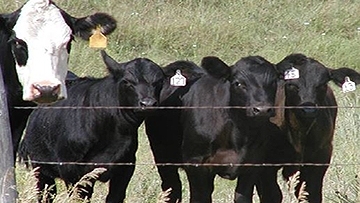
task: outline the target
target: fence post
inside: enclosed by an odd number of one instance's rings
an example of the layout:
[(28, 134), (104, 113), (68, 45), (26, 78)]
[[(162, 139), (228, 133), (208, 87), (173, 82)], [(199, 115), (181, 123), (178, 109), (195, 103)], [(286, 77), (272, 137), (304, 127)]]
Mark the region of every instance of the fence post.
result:
[(8, 109), (7, 100), (2, 71), (3, 68), (0, 62), (0, 203), (12, 203), (16, 202), (17, 193), (16, 189), (15, 176), (15, 171), (13, 153), (13, 148), (11, 134), (10, 126)]

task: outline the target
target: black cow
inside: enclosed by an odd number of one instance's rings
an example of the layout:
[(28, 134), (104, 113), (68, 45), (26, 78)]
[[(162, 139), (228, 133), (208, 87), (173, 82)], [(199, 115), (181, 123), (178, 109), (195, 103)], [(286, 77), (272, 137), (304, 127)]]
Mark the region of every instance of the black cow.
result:
[[(281, 131), (273, 124), (269, 122), (269, 118), (274, 115), (274, 105), (278, 79), (279, 75), (273, 64), (259, 56), (251, 56), (240, 59), (235, 65), (230, 67), (216, 57), (205, 57), (202, 61), (202, 66), (209, 73), (200, 78), (191, 86), (189, 91), (183, 96), (182, 100), (184, 107), (204, 107), (186, 109), (182, 111), (181, 117), (183, 128), (182, 158), (184, 163), (190, 163), (195, 165), (185, 167), (190, 186), (190, 202), (212, 202), (211, 195), (214, 188), (213, 182), (216, 174), (227, 179), (238, 179), (235, 195), (235, 202), (252, 202), (254, 185), (260, 185), (259, 176), (266, 169), (258, 167), (242, 167), (235, 164), (252, 163), (262, 163), (266, 161), (266, 154), (273, 152), (271, 142), (281, 138)], [(277, 187), (266, 188), (265, 186), (258, 187), (269, 191), (261, 191), (263, 202), (281, 202), (281, 193), (275, 179), (271, 183)], [(223, 166), (201, 166), (201, 164), (226, 164)], [(270, 174), (276, 173), (277, 168), (270, 168)], [(236, 106), (240, 106), (248, 108), (234, 108)], [(276, 175), (272, 175), (271, 179), (276, 178)], [(228, 106), (233, 108), (220, 108)]]
[(71, 16), (63, 10), (56, 6), (52, 1), (46, 0), (30, 0), (19, 9), (9, 14), (0, 14), (0, 65), (4, 80), (9, 110), (10, 122), (14, 147), (14, 151), (16, 152), (19, 141), (31, 110), (16, 109), (13, 107), (26, 107), (36, 105), (32, 102), (41, 103), (47, 103), (56, 101), (66, 97), (66, 90), (64, 81), (68, 67), (67, 66), (71, 44), (75, 36), (80, 36), (87, 41), (95, 28), (101, 27), (101, 31), (105, 34), (111, 33), (116, 27), (116, 21), (110, 16), (104, 13), (98, 13), (82, 18), (76, 18)]
[[(28, 158), (33, 161), (108, 163), (135, 163), (135, 154), (138, 143), (138, 128), (143, 121), (147, 113), (146, 108), (158, 105), (164, 74), (161, 68), (149, 59), (139, 58), (125, 63), (119, 64), (108, 56), (105, 52), (101, 53), (109, 71), (110, 75), (100, 79), (82, 78), (77, 81), (72, 81), (68, 88), (69, 96), (67, 100), (60, 101), (50, 107), (73, 107), (62, 109), (41, 109), (34, 110), (30, 117), (24, 138), (20, 148), (20, 155), (24, 160)], [(34, 167), (40, 166), (38, 178), (38, 187), (41, 191), (45, 186), (54, 184), (54, 178), (61, 178), (69, 185), (76, 183), (82, 176), (96, 167), (100, 167), (100, 164), (96, 166), (92, 165), (83, 166), (77, 165), (51, 165), (32, 163)], [(117, 165), (113, 166), (102, 166), (109, 169), (99, 177), (100, 181), (110, 181), (106, 202), (124, 202), (126, 188), (134, 171), (135, 165), (126, 166)], [(89, 185), (81, 196), (90, 198), (94, 189)], [(133, 110), (128, 107), (139, 107)], [(129, 108), (115, 108), (124, 106)], [(52, 193), (56, 192), (54, 188)]]
[[(353, 70), (348, 68), (330, 69), (325, 66), (316, 60), (301, 54), (291, 54), (276, 65), (277, 69), (284, 75), (293, 68), (297, 69), (300, 73), (295, 77), (286, 79), (282, 88), (285, 93), (283, 100), (285, 106), (304, 107), (302, 108), (287, 108), (282, 113), (279, 125), (287, 135), (289, 141), (297, 153), (297, 157), (294, 163), (304, 163), (325, 164), (322, 166), (309, 166), (307, 165), (299, 167), (285, 167), (283, 173), (287, 178), (294, 173), (295, 170), (300, 170), (300, 181), (306, 181), (306, 190), (309, 194), (308, 199), (310, 203), (318, 203), (322, 202), (322, 190), (323, 178), (330, 162), (333, 147), (332, 143), (337, 112), (337, 105), (332, 89), (328, 86), (328, 82), (331, 81), (340, 86), (345, 82), (346, 75), (358, 85), (360, 82), (360, 74)], [(316, 108), (317, 106), (322, 107), (330, 107), (328, 108)]]
[[(146, 132), (148, 136), (150, 145), (154, 156), (155, 161), (157, 164), (166, 163), (181, 163), (182, 126), (180, 122), (181, 109), (162, 109), (155, 112), (145, 120)], [(170, 64), (163, 68), (164, 72), (166, 76), (160, 96), (160, 106), (165, 107), (182, 107), (181, 97), (188, 91), (190, 86), (203, 75), (205, 74), (204, 70), (192, 62), (188, 61), (177, 61)], [(171, 188), (172, 190), (169, 196), (169, 202), (181, 202), (182, 197), (181, 196), (182, 187), (178, 172), (179, 166), (164, 166), (158, 165), (158, 169), (162, 182), (162, 188), (164, 191)], [(171, 78), (176, 75), (176, 74), (179, 69), (181, 73), (186, 79), (186, 86), (175, 86), (171, 85)]]

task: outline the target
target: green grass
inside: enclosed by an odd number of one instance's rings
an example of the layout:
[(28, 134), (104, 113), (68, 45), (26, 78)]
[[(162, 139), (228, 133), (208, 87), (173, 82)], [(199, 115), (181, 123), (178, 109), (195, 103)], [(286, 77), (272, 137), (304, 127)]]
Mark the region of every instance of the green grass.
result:
[[(125, 61), (138, 57), (148, 57), (160, 65), (164, 65), (176, 60), (187, 59), (199, 63), (202, 57), (215, 54), (230, 65), (246, 55), (260, 55), (275, 63), (291, 53), (300, 52), (317, 59), (328, 67), (334, 68), (346, 66), (360, 70), (360, 17), (360, 0), (305, 0), (301, 1), (283, 0), (266, 0), (252, 1), (224, 0), (220, 1), (210, 0), (155, 0), (151, 1), (139, 0), (58, 0), (57, 4), (73, 16), (79, 17), (98, 11), (111, 13), (118, 21), (118, 28), (109, 38), (109, 44), (106, 51), (117, 60)], [(332, 163), (339, 165), (331, 165), (324, 179), (324, 202), (350, 203), (360, 201), (359, 178), (360, 109), (340, 108), (337, 122)], [(160, 182), (156, 169), (153, 165), (138, 165), (129, 187), (127, 202), (155, 202), (160, 191)], [(79, 75), (104, 76), (106, 72), (98, 50), (90, 49), (87, 43), (77, 39), (71, 52), (70, 69)], [(217, 178), (213, 202), (231, 202), (235, 182)], [(152, 157), (143, 128), (141, 128), (138, 156), (138, 163), (153, 163)], [(25, 193), (30, 187), (26, 177), (28, 171), (21, 165), (17, 165), (17, 176), (21, 202), (30, 202)], [(360, 90), (346, 94), (336, 90), (339, 106), (360, 106)], [(22, 4), (25, 0), (0, 0), (0, 12), (11, 12)], [(98, 183), (93, 202), (103, 202), (106, 194), (106, 185)], [(188, 188), (184, 172), (180, 170), (183, 180), (184, 202), (187, 202)]]

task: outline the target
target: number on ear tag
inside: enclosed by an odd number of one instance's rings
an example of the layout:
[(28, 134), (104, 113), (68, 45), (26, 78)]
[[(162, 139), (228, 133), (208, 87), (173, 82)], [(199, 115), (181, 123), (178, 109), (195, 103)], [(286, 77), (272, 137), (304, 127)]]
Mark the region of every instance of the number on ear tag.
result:
[(298, 79), (300, 77), (299, 70), (293, 67), (290, 69), (286, 70), (284, 74), (284, 78), (285, 80)]
[(347, 75), (345, 78), (345, 81), (342, 86), (342, 90), (344, 93), (356, 90), (356, 86), (355, 82), (351, 81), (349, 77)]
[(175, 75), (172, 78), (171, 76), (170, 83), (173, 86), (185, 86), (186, 84), (186, 78), (182, 75), (180, 70), (177, 70)]

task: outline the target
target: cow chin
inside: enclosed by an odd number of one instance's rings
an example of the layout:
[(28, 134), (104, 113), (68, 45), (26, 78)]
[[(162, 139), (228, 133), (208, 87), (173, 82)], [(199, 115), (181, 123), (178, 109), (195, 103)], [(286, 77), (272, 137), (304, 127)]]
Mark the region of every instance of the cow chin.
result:
[(140, 106), (142, 107), (135, 108), (134, 111), (137, 115), (142, 116), (146, 116), (154, 114), (156, 110), (154, 108), (150, 108), (144, 107)]
[(49, 104), (54, 103), (61, 100), (66, 99), (67, 96), (66, 91), (54, 92), (41, 92), (43, 93), (38, 92), (34, 93), (35, 92), (30, 91), (30, 93), (25, 91), (23, 93), (23, 100), (25, 101), (29, 101), (34, 102), (40, 104)]
[(47, 96), (42, 96), (38, 97), (33, 100), (35, 103), (42, 104), (49, 104), (54, 103), (60, 100), (64, 99), (64, 97), (60, 97), (56, 95), (45, 95)]

